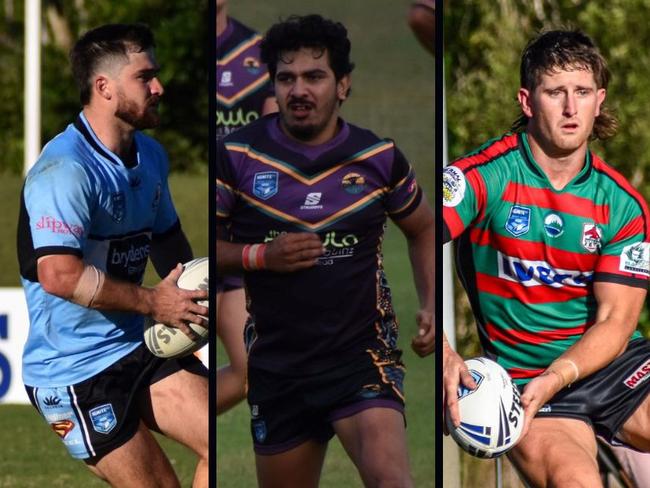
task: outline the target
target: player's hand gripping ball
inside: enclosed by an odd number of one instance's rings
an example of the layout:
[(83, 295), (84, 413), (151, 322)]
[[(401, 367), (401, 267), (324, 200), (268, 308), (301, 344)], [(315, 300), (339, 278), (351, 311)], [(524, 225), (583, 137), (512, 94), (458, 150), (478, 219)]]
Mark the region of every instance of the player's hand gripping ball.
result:
[(492, 458), (500, 456), (515, 446), (519, 439), (524, 425), (524, 410), (521, 403), (519, 391), (504, 368), (495, 362), (484, 357), (470, 359), (465, 362), (477, 386), (473, 391), (461, 385), (458, 387), (459, 409), (461, 424), (457, 429), (452, 424), (449, 413), (446, 411), (446, 425), (451, 436), (465, 451), (474, 456), (482, 458)]
[[(156, 323), (148, 316), (144, 325), (144, 340), (146, 345), (153, 354), (159, 357), (170, 359), (188, 355), (202, 348), (208, 341), (208, 328), (192, 323), (188, 324), (197, 335), (199, 340), (194, 341), (179, 329), (160, 323)], [(177, 282), (178, 287), (189, 290), (208, 290), (209, 282), (209, 264), (208, 257), (193, 260), (183, 265), (183, 271)], [(198, 304), (208, 307), (207, 301), (202, 301)]]

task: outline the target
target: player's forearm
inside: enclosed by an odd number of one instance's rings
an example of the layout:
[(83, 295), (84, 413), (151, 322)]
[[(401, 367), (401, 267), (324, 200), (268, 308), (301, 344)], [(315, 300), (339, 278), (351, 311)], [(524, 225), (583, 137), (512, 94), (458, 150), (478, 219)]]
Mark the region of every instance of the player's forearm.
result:
[(225, 274), (244, 270), (242, 259), (242, 254), (245, 244), (239, 244), (217, 239), (216, 252), (217, 272)]
[(154, 289), (141, 286), (132, 283), (116, 280), (106, 276), (103, 285), (96, 295), (92, 302), (91, 308), (99, 310), (128, 312), (137, 313), (143, 315), (152, 315), (154, 311), (153, 299)]

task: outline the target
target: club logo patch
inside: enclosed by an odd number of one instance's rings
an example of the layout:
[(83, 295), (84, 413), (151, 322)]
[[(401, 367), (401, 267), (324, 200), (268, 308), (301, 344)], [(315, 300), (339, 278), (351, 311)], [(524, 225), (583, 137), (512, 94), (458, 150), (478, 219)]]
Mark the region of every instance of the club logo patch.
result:
[(355, 173), (347, 173), (343, 178), (341, 182), (343, 188), (347, 193), (352, 194), (359, 194), (364, 190), (365, 186), (365, 179), (362, 175)]
[(582, 241), (581, 242), (582, 246), (588, 251), (593, 253), (597, 251), (601, 247), (602, 231), (596, 224), (587, 223), (583, 223)]
[(469, 372), (476, 384), (476, 389), (470, 389), (466, 387), (461, 383), (458, 388), (458, 398), (459, 400), (473, 393), (478, 389), (484, 378), (484, 375), (475, 370), (470, 369)]
[(265, 421), (261, 420), (255, 420), (253, 423), (253, 429), (256, 441), (259, 443), (263, 443), (265, 441), (267, 434), (267, 430), (266, 426)]
[(243, 65), (249, 73), (254, 74), (258, 74), (260, 71), (260, 61), (253, 57), (248, 57), (244, 58)]
[(634, 244), (624, 247), (620, 257), (619, 266), (619, 270), (631, 273), (642, 274), (646, 276), (650, 276), (650, 243), (639, 242)]
[(278, 172), (272, 171), (255, 173), (253, 181), (253, 194), (257, 197), (263, 200), (267, 200), (278, 193), (279, 179)]
[(530, 208), (524, 207), (517, 205), (512, 205), (508, 218), (505, 225), (505, 229), (511, 234), (516, 237), (526, 234), (530, 228), (530, 224), (531, 212)]
[(443, 205), (447, 207), (455, 207), (463, 200), (466, 189), (466, 180), (464, 175), (460, 169), (451, 165), (443, 170), (443, 178), (442, 182), (443, 188)]
[(108, 434), (117, 424), (116, 417), (111, 404), (105, 404), (92, 409), (88, 411), (94, 430), (99, 433)]
[(548, 236), (552, 238), (556, 238), (562, 235), (564, 231), (564, 223), (562, 218), (558, 214), (550, 213), (545, 216), (543, 224), (545, 231)]

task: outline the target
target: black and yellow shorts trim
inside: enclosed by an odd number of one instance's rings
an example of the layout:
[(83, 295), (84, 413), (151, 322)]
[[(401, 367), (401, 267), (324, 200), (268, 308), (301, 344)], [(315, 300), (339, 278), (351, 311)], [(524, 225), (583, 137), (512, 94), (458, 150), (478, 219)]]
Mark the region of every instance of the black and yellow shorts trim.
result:
[(535, 417), (563, 417), (583, 420), (593, 427), (596, 433), (612, 444), (622, 444), (616, 438), (616, 434), (622, 426), (632, 415), (650, 392), (650, 340), (638, 339), (631, 342), (625, 352), (604, 368), (564, 389), (554, 396), (548, 404), (543, 406)]
[(404, 413), (403, 382), (406, 369), (400, 359), (401, 350), (367, 350), (354, 360), (345, 364), (336, 364), (324, 373), (305, 376), (297, 375), (293, 376), (281, 375), (249, 366), (248, 373), (248, 401), (251, 413), (251, 431), (256, 454), (271, 455), (287, 451), (309, 440), (325, 443), (334, 435), (333, 422), (356, 414), (369, 408), (390, 408)]

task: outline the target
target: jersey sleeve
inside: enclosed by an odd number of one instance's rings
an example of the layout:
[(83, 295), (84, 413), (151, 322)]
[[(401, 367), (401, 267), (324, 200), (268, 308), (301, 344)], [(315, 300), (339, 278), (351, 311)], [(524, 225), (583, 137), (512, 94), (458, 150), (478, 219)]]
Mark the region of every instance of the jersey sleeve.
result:
[[(610, 219), (616, 219), (616, 225), (612, 226), (610, 232), (611, 236), (607, 242), (603, 242), (600, 252), (600, 256), (595, 266), (594, 281), (611, 282), (639, 288), (647, 288), (650, 275), (650, 234), (649, 230), (650, 216), (646, 203), (640, 196), (634, 198), (630, 196), (623, 205), (618, 205), (610, 208)], [(599, 228), (586, 230), (592, 232), (601, 232)]]
[(394, 159), (386, 202), (387, 211), (390, 217), (394, 220), (398, 220), (406, 217), (412, 213), (418, 206), (422, 198), (422, 192), (417, 182), (414, 170), (399, 149), (395, 146), (394, 153)]
[(456, 238), (478, 217), (480, 209), (479, 202), (485, 199), (485, 186), (478, 171), (472, 168), (466, 173), (461, 166), (455, 163), (443, 169), (442, 185), (443, 207), (443, 241), (447, 242)]
[(167, 156), (162, 147), (158, 146), (159, 154), (160, 182), (160, 188), (156, 189), (157, 197), (159, 201), (158, 210), (154, 224), (153, 233), (158, 235), (167, 233), (179, 226), (179, 219), (176, 211), (173, 202), (169, 188), (168, 179), (169, 164)]
[(216, 178), (216, 202), (217, 222), (222, 223), (226, 221), (230, 218), (231, 213), (236, 201), (236, 190), (237, 185), (235, 180), (235, 176), (227, 150), (223, 142), (218, 140), (217, 153)]
[(27, 177), (24, 189), (24, 203), (29, 219), (29, 226), (36, 258), (51, 254), (73, 254), (82, 257), (82, 249), (90, 229), (90, 222), (96, 199), (94, 186), (89, 175), (80, 164), (72, 160), (60, 159), (55, 161), (40, 164)]

